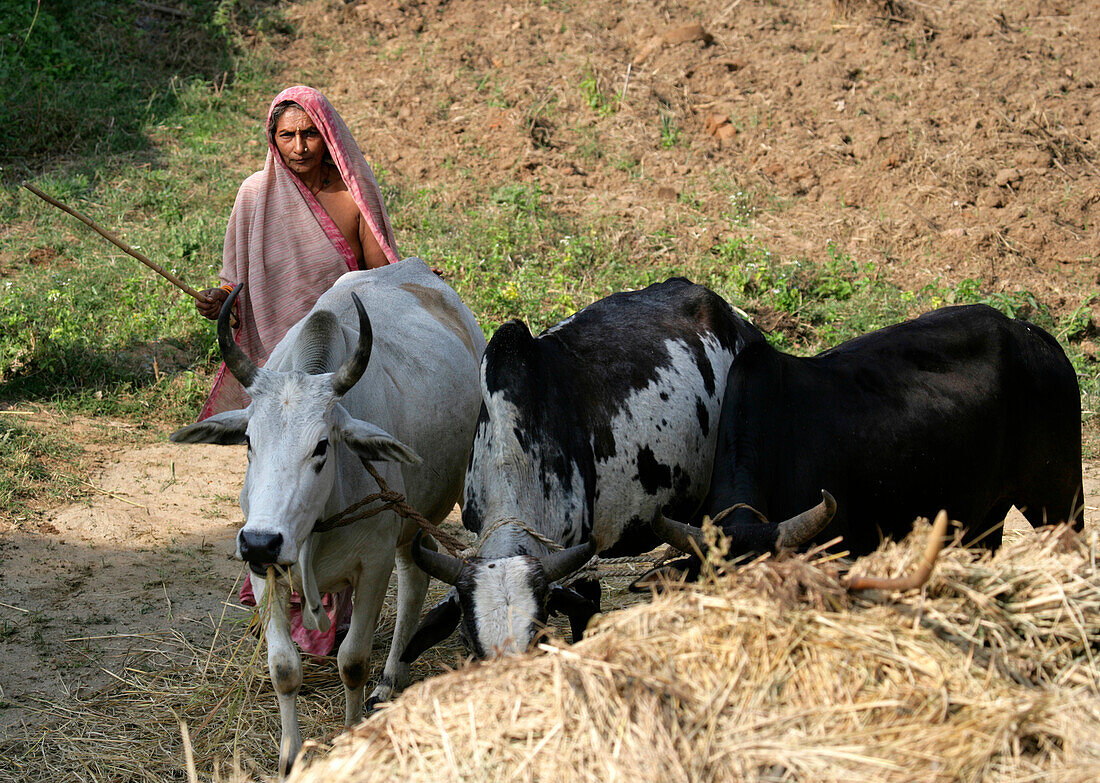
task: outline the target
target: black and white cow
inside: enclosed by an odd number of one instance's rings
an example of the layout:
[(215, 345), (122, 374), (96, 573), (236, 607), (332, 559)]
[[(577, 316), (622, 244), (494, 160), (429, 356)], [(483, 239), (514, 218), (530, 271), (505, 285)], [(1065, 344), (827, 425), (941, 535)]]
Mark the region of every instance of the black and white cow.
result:
[[(1009, 318), (988, 306), (949, 307), (854, 339), (813, 357), (800, 358), (781, 353), (761, 340), (750, 341), (728, 373), (710, 491), (703, 508), (711, 516), (740, 503), (721, 524), (748, 530), (756, 512), (780, 520), (815, 501), (823, 487), (836, 498), (836, 516), (814, 539), (823, 542), (839, 535), (853, 556), (874, 550), (884, 537), (903, 538), (917, 517), (933, 518), (941, 508), (966, 527), (965, 540), (996, 549), (1001, 544), (1003, 519), (1014, 504), (1033, 525), (1070, 521), (1079, 531), (1083, 524), (1080, 397), (1075, 372), (1055, 338), (1034, 324)], [(775, 546), (776, 528), (757, 525), (758, 537), (736, 536), (731, 553), (763, 552)], [(690, 552), (690, 541), (703, 542), (698, 528), (657, 518), (662, 537)]]
[[(226, 364), (252, 397), (247, 409), (222, 413), (176, 431), (171, 440), (190, 443), (248, 444), (248, 467), (239, 499), (246, 522), (237, 537), (237, 554), (250, 564), (258, 604), (262, 604), (267, 566), (287, 566), (296, 589), (303, 594), (303, 623), (326, 631), (330, 621), (321, 606), (321, 594), (353, 588), (353, 608), (349, 630), (338, 651), (338, 665), (346, 696), (346, 726), (361, 715), (374, 632), (396, 558), (398, 570), (397, 622), (384, 670), (368, 704), (385, 700), (406, 681), (409, 667), (398, 659), (415, 627), (427, 587), (427, 576), (410, 560), (409, 547), (413, 524), (390, 511), (323, 533), (312, 532), (316, 524), (378, 489), (360, 462), (373, 461), (390, 488), (405, 494), (411, 504), (433, 523), (443, 520), (459, 498), (480, 402), (478, 366), (486, 341), (472, 314), (453, 291), (418, 258), (342, 276), (273, 350), (265, 367), (258, 369), (232, 340), (227, 322), (235, 293), (225, 305), (218, 323), (219, 344)], [(289, 586), (280, 578), (266, 628), (269, 669), (279, 703), (281, 717), (280, 772), (286, 772), (301, 746), (295, 699), (302, 681), (301, 660), (290, 635), (287, 613)]]
[[(727, 371), (740, 350), (760, 334), (736, 315), (717, 294), (683, 279), (672, 279), (640, 291), (612, 294), (534, 337), (519, 320), (502, 325), (491, 339), (481, 365), (483, 401), (466, 478), (463, 524), (480, 536), (479, 556), (468, 562), (420, 548), (414, 538), (413, 558), (431, 574), (455, 587), (428, 615), (405, 652), (409, 661), (460, 626), (470, 650), (480, 658), (527, 650), (551, 610), (560, 609), (571, 615), (575, 639), (595, 607), (554, 583), (583, 565), (595, 551), (610, 556), (643, 552), (659, 544), (649, 525), (656, 514), (692, 516), (706, 497)], [(546, 540), (566, 549), (554, 552)]]

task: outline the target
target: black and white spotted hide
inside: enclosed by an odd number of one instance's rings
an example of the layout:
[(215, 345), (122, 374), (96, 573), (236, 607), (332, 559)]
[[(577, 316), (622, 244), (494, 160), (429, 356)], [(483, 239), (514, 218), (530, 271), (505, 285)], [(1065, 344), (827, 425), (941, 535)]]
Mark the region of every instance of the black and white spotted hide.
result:
[[(566, 549), (588, 543), (607, 556), (645, 552), (659, 543), (649, 524), (661, 512), (683, 519), (693, 517), (707, 494), (726, 375), (737, 351), (749, 340), (762, 339), (757, 331), (737, 317), (719, 295), (678, 277), (639, 291), (613, 294), (534, 337), (519, 320), (502, 325), (490, 341), (481, 366), (483, 402), (465, 482), (464, 526), (482, 536), (478, 560), (468, 564), (440, 616), (463, 628), (475, 656), (493, 656), (499, 650), (526, 649), (545, 620), (538, 576), (530, 571), (530, 560), (545, 557), (552, 549), (540, 537)], [(599, 588), (555, 593), (550, 579), (545, 590), (570, 617), (584, 616)], [(443, 627), (438, 623), (421, 640), (438, 637)]]

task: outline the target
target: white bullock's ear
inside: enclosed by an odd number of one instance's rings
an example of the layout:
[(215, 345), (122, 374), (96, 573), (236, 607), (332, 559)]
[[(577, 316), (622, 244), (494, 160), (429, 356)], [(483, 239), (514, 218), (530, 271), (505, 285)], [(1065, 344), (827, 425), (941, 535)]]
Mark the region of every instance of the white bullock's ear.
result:
[(179, 443), (210, 443), (222, 445), (232, 445), (244, 443), (249, 416), (249, 408), (241, 410), (233, 410), (220, 413), (201, 421), (184, 427), (172, 433), (169, 437), (171, 441)]
[(335, 419), (335, 431), (343, 442), (362, 459), (374, 461), (384, 461), (413, 464), (422, 462), (421, 458), (408, 447), (380, 428), (368, 422), (353, 418), (342, 405), (337, 404), (334, 411)]

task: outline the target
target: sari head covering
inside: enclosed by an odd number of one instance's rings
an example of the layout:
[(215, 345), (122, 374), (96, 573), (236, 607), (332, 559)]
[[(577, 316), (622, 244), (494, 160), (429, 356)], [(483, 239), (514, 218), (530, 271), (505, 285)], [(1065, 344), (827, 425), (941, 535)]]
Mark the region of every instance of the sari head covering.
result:
[[(389, 263), (399, 260), (393, 232), (375, 177), (344, 121), (321, 92), (306, 86), (294, 86), (283, 91), (272, 101), (265, 126), (268, 148), (264, 169), (249, 176), (238, 191), (225, 236), (221, 282), (231, 286), (247, 283), (237, 301), (238, 328), (235, 336), (242, 349), (260, 367), (291, 326), (307, 314), (318, 299), (342, 274), (358, 269), (358, 259), (339, 228), (298, 176), (287, 167), (267, 129), (277, 106), (290, 101), (296, 104), (310, 116), (326, 144), (328, 154)], [(199, 420), (222, 411), (246, 407), (250, 398), (223, 365), (219, 368), (212, 390), (200, 414)]]

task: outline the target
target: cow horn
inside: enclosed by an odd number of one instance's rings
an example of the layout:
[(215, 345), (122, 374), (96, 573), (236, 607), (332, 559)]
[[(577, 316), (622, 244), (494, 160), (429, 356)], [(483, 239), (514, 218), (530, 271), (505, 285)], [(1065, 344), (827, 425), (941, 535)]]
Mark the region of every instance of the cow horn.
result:
[(410, 552), (413, 560), (417, 566), (431, 576), (447, 584), (454, 586), (458, 580), (465, 563), (460, 559), (447, 554), (423, 548), (422, 543), (423, 529), (419, 528), (412, 539)]
[(240, 283), (232, 291), (222, 306), (218, 319), (217, 328), (217, 333), (220, 352), (226, 367), (232, 375), (246, 389), (252, 385), (258, 372), (258, 368), (233, 339), (230, 326), (231, 312), (240, 292), (244, 288), (244, 283)]
[(667, 543), (683, 552), (691, 554), (705, 550), (705, 540), (701, 529), (681, 522), (670, 519), (659, 513), (652, 522), (652, 527), (657, 536)]
[(779, 524), (779, 530), (776, 542), (776, 549), (785, 548), (798, 548), (813, 538), (830, 522), (836, 511), (836, 501), (829, 492), (822, 490), (822, 501), (816, 506)]
[(928, 581), (942, 547), (948, 524), (948, 516), (946, 510), (941, 510), (934, 521), (928, 542), (917, 568), (910, 576), (896, 578), (850, 577), (847, 586), (848, 591), (858, 591), (874, 589), (889, 590), (907, 590), (920, 588)]
[(373, 341), (372, 327), (368, 316), (358, 296), (353, 292), (351, 297), (358, 314), (359, 324), (359, 337), (355, 351), (342, 365), (335, 373), (332, 381), (334, 393), (338, 396), (342, 396), (348, 392), (362, 376), (368, 364), (372, 349)]
[(546, 580), (553, 583), (578, 570), (596, 553), (596, 545), (594, 540), (590, 538), (587, 542), (548, 555), (540, 560)]

